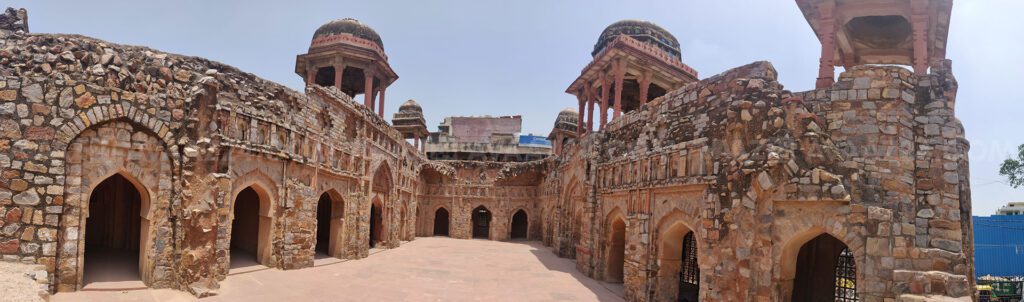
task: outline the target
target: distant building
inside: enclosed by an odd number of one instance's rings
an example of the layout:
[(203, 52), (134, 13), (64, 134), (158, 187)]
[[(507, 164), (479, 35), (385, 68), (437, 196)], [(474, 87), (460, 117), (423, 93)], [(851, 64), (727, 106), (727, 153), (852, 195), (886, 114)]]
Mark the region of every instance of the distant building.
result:
[(996, 215), (1024, 215), (1024, 202), (1010, 202), (1006, 205), (997, 210)]
[(438, 132), (431, 133), (426, 146), (427, 158), (434, 160), (466, 160), (512, 162), (522, 162), (536, 160), (550, 156), (552, 152), (551, 142), (544, 137), (538, 136), (521, 134), (522, 122), (521, 116), (494, 116), (468, 117), (461, 116), (447, 117), (438, 127)]
[(975, 247), (975, 275), (979, 277), (988, 275), (995, 276), (1024, 276), (1024, 215), (994, 215), (987, 217), (973, 216)]

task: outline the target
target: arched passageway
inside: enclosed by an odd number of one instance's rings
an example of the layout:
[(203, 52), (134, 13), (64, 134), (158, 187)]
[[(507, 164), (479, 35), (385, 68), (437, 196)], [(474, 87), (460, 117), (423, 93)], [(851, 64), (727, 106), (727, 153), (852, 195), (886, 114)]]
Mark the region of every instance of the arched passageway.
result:
[(491, 219), (491, 213), (485, 206), (479, 206), (473, 210), (472, 215), (472, 237), (474, 238), (489, 239), (489, 231)]
[(319, 199), (317, 205), (317, 223), (315, 252), (319, 255), (325, 255), (333, 257), (339, 257), (343, 241), (344, 203), (338, 198), (329, 193), (323, 193)]
[(511, 232), (510, 237), (512, 239), (528, 239), (528, 217), (524, 210), (520, 209), (514, 214), (512, 218), (510, 232)]
[(444, 208), (438, 208), (435, 212), (434, 220), (433, 235), (436, 236), (449, 236), (449, 212)]
[(658, 258), (659, 260), (657, 300), (662, 301), (673, 301), (694, 302), (699, 301), (700, 277), (700, 272), (697, 253), (698, 249), (695, 233), (685, 225), (677, 222), (671, 225), (663, 226), (661, 233)]
[(379, 203), (374, 202), (371, 207), (370, 220), (370, 226), (369, 247), (372, 248), (376, 247), (383, 239), (383, 230), (382, 232), (383, 224), (382, 209)]
[(619, 217), (615, 217), (609, 225), (609, 229), (606, 267), (605, 278), (606, 282), (619, 283), (623, 282), (624, 272), (625, 242), (625, 233), (626, 225), (624, 220)]
[(844, 243), (829, 234), (821, 234), (801, 246), (797, 258), (795, 275), (792, 296), (789, 301), (797, 302), (808, 301), (840, 301), (844, 302), (857, 301), (856, 288), (856, 265), (852, 253)]
[(144, 228), (148, 230), (148, 224), (142, 216), (143, 196), (133, 183), (118, 173), (101, 182), (90, 194), (85, 240), (83, 283), (113, 281), (141, 280), (141, 271), (140, 259), (144, 259)]
[(268, 209), (262, 208), (270, 203), (261, 199), (266, 198), (253, 187), (247, 187), (238, 193), (233, 206), (233, 217), (231, 229), (230, 254), (231, 268), (255, 265), (262, 263), (266, 254), (267, 242), (265, 238), (270, 232), (269, 227), (270, 219)]

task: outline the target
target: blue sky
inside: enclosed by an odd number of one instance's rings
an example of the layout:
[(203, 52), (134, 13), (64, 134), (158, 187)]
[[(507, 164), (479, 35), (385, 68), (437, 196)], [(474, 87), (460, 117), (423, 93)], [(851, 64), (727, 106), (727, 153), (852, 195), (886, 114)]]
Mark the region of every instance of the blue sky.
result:
[[(575, 106), (575, 98), (563, 92), (590, 59), (590, 52), (602, 28), (620, 19), (653, 20), (680, 39), (683, 61), (698, 70), (702, 78), (757, 60), (770, 60), (780, 73), (780, 82), (793, 92), (813, 89), (820, 46), (792, 0), (635, 1), (508, 1), (486, 0), (400, 1), (378, 0), (350, 1), (220, 1), (198, 0), (166, 1), (66, 1), (12, 0), (6, 5), (29, 8), (29, 24), (32, 32), (83, 34), (117, 43), (149, 46), (163, 51), (211, 58), (301, 91), (302, 79), (294, 73), (295, 55), (306, 51), (314, 29), (329, 20), (347, 17), (359, 18), (380, 33), (392, 66), (401, 78), (387, 90), (386, 116), (390, 116), (404, 100), (415, 99), (423, 106), (431, 131), (447, 115), (524, 115), (524, 132), (547, 135), (559, 110)], [(1024, 61), (1018, 57), (1024, 47), (1024, 20), (1017, 12), (1024, 10), (1024, 0), (955, 0), (947, 54), (954, 62), (954, 73), (960, 81), (957, 110), (971, 144), (971, 177), (975, 215), (988, 215), (1009, 201), (1024, 200), (1024, 189), (1011, 189), (997, 173), (999, 163), (1024, 142), (1024, 92), (1019, 89), (1024, 81)]]

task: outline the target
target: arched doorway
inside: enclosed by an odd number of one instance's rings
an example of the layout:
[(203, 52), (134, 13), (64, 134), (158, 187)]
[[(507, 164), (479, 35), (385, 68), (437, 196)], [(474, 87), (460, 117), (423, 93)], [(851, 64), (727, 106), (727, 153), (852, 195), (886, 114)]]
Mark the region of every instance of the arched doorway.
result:
[(619, 283), (623, 282), (624, 273), (625, 241), (626, 223), (620, 216), (615, 216), (609, 226), (607, 257), (605, 275), (606, 282)]
[(266, 194), (252, 186), (242, 189), (237, 195), (233, 207), (233, 215), (230, 240), (230, 266), (233, 268), (264, 264), (269, 253), (267, 250), (269, 246), (267, 237), (270, 233), (269, 202), (266, 198)]
[(489, 239), (489, 229), (491, 218), (491, 212), (485, 207), (481, 205), (475, 208), (472, 213), (472, 237), (475, 238), (485, 239)]
[(331, 192), (324, 192), (320, 197), (317, 203), (317, 223), (315, 253), (318, 255), (324, 255), (332, 257), (339, 257), (343, 246), (344, 202), (337, 196), (331, 196), (338, 194)]
[(435, 212), (434, 221), (433, 236), (449, 236), (449, 213), (444, 207), (438, 208)]
[(382, 229), (383, 225), (382, 210), (381, 206), (378, 202), (374, 202), (371, 207), (370, 220), (370, 226), (369, 247), (372, 248), (376, 247), (383, 239), (383, 234)]
[(97, 185), (90, 194), (86, 224), (84, 260), (83, 284), (94, 282), (140, 280), (143, 266), (140, 260), (144, 260), (146, 236), (148, 232), (148, 223), (143, 217), (144, 197), (138, 188), (121, 174), (114, 174)]
[(524, 210), (520, 209), (513, 215), (511, 223), (511, 230), (510, 239), (527, 239), (528, 235), (528, 219), (527, 215)]
[(845, 302), (858, 301), (856, 290), (856, 264), (852, 253), (844, 243), (829, 234), (821, 234), (801, 246), (797, 257), (792, 296), (789, 301), (841, 301)]
[(657, 274), (657, 300), (664, 301), (677, 301), (694, 302), (699, 301), (700, 277), (700, 272), (697, 254), (698, 250), (697, 241), (694, 233), (691, 229), (680, 222), (662, 226), (658, 255), (659, 267)]

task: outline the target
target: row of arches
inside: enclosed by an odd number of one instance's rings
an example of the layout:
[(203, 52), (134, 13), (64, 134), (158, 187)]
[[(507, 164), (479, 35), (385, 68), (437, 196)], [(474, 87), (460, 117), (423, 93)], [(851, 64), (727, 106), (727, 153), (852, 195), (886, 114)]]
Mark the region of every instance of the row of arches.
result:
[[(84, 248), (83, 279), (82, 284), (100, 281), (140, 280), (144, 274), (147, 237), (150, 225), (145, 216), (149, 202), (145, 186), (122, 173), (117, 173), (101, 181), (89, 194), (89, 205), (86, 210)], [(242, 267), (260, 264), (269, 265), (272, 220), (270, 197), (267, 190), (254, 183), (240, 190), (231, 203), (229, 246), (230, 268)], [(316, 240), (314, 251), (318, 254), (334, 257), (340, 255), (344, 245), (344, 229), (345, 205), (339, 194), (333, 190), (320, 195), (316, 207)], [(380, 202), (375, 202), (371, 208), (369, 246), (373, 247), (382, 240), (382, 219)], [(138, 269), (134, 268), (133, 263), (138, 263)]]
[[(827, 301), (848, 302), (857, 301), (857, 267), (854, 254), (845, 243), (826, 232), (811, 232), (809, 236), (797, 236), (783, 254), (781, 273), (784, 301)], [(659, 224), (656, 244), (657, 276), (655, 282), (655, 298), (659, 301), (700, 301), (701, 277), (699, 261), (699, 241), (693, 229), (680, 221)], [(627, 240), (627, 221), (621, 214), (613, 212), (607, 220), (604, 275), (605, 282), (620, 283), (624, 281), (624, 275)]]
[[(478, 239), (489, 239), (491, 224), (493, 216), (490, 210), (482, 205), (473, 209), (471, 213), (471, 237)], [(527, 213), (523, 209), (519, 209), (513, 215), (510, 221), (509, 236), (510, 239), (528, 239), (528, 233), (529, 225)], [(433, 236), (450, 236), (450, 213), (445, 207), (439, 207), (434, 211), (433, 230)]]

